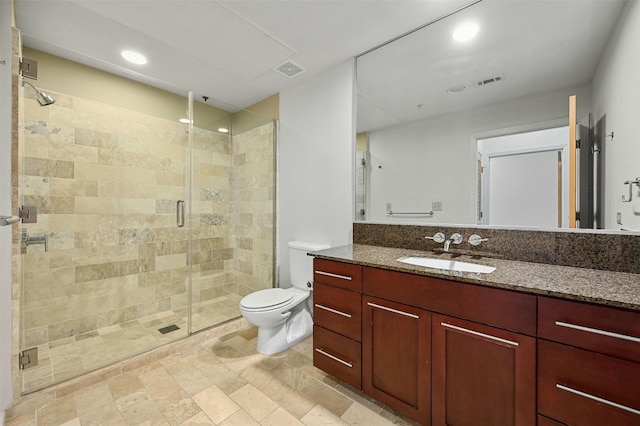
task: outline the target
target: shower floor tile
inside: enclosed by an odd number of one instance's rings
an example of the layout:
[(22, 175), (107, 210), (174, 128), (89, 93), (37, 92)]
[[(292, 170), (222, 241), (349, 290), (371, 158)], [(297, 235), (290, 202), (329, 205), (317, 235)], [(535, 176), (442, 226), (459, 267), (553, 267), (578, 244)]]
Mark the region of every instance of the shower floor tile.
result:
[(178, 344), (180, 349), (141, 364), (120, 373), (77, 389), (74, 393), (65, 392), (53, 400), (45, 400), (38, 406), (6, 420), (6, 426), (105, 424), (122, 425), (194, 425), (251, 426), (326, 425), (417, 426), (417, 423), (395, 414), (382, 404), (313, 367), (311, 337), (278, 354), (266, 356), (256, 352), (257, 329), (251, 326), (208, 340), (191, 337)]
[[(39, 359), (38, 366), (23, 371), (24, 391), (30, 392), (102, 367), (115, 362), (185, 337), (187, 333), (187, 309), (182, 308), (174, 311), (162, 312), (121, 324), (113, 325), (73, 337), (69, 337), (44, 345), (38, 346)], [(194, 304), (192, 318), (192, 331), (197, 331), (217, 325), (239, 317), (239, 302), (243, 296), (233, 294)], [(180, 329), (164, 334), (160, 333), (158, 329), (175, 324)]]

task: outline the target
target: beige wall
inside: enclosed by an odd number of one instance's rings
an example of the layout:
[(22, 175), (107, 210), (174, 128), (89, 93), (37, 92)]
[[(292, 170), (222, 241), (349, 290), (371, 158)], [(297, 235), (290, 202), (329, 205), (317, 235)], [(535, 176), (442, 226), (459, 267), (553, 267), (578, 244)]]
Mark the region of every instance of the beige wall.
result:
[(247, 131), (279, 119), (279, 95), (275, 94), (234, 114), (232, 117), (232, 129), (234, 135), (243, 133)]
[(361, 132), (363, 133), (358, 133), (356, 136), (356, 151), (366, 151), (368, 147), (368, 133), (366, 132)]
[[(38, 79), (31, 82), (37, 87), (77, 96), (139, 112), (143, 112), (170, 120), (179, 120), (187, 115), (187, 92), (183, 97), (122, 77), (102, 71), (30, 48), (24, 48), (23, 56), (38, 61)], [(236, 113), (230, 113), (200, 102), (194, 102), (194, 122), (197, 127), (214, 131), (221, 127), (230, 128), (234, 134), (239, 134), (268, 123), (279, 118), (279, 95), (275, 94)]]
[[(174, 94), (131, 80), (39, 51), (24, 47), (23, 57), (38, 61), (38, 79), (31, 82), (38, 88), (80, 97), (174, 121), (186, 117), (188, 106), (187, 93), (182, 96)], [(231, 114), (225, 111), (204, 104), (200, 102), (194, 102), (194, 121), (198, 127), (213, 130), (230, 126)]]

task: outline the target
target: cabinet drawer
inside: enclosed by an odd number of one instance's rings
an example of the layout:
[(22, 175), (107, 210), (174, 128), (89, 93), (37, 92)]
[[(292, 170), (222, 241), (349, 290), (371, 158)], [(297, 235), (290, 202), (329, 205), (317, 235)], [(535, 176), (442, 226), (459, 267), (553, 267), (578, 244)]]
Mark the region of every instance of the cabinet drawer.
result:
[(314, 259), (314, 283), (322, 283), (360, 292), (361, 290), (361, 267), (357, 265), (332, 261), (321, 259)]
[(640, 364), (552, 342), (538, 340), (538, 412), (563, 423), (579, 425), (640, 425)]
[(313, 362), (314, 366), (332, 375), (357, 389), (361, 389), (361, 346), (359, 342), (353, 340), (318, 326), (314, 325), (313, 345), (314, 347)]
[(536, 296), (498, 289), (435, 278), (366, 267), (363, 271), (363, 293), (432, 311), (534, 336), (536, 332)]
[(361, 293), (356, 292), (318, 283), (314, 284), (313, 302), (314, 300), (314, 323), (318, 325), (358, 341), (361, 341)]
[(640, 313), (618, 309), (543, 297), (539, 297), (538, 306), (538, 335), (543, 338), (587, 349), (633, 361), (640, 362)]

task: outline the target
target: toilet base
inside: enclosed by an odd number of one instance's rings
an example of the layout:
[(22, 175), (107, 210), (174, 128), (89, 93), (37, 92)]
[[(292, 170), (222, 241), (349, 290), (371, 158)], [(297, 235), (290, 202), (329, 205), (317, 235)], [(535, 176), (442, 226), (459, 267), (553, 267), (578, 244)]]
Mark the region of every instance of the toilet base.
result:
[(285, 350), (311, 335), (313, 331), (313, 323), (311, 315), (309, 311), (301, 306), (295, 310), (286, 322), (280, 324), (274, 327), (259, 327), (257, 339), (257, 352), (267, 355), (271, 355)]

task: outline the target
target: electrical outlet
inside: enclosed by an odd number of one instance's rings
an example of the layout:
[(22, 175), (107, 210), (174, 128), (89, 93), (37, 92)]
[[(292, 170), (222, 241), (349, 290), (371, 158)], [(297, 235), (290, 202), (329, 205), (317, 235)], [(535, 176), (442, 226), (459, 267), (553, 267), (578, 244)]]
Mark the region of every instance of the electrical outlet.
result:
[(617, 212), (616, 215), (616, 220), (617, 224), (622, 225), (621, 212)]
[(432, 210), (435, 211), (442, 211), (442, 202), (440, 201), (434, 201), (436, 202), (432, 202)]

